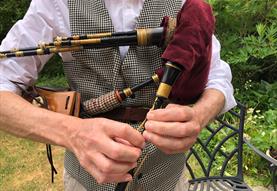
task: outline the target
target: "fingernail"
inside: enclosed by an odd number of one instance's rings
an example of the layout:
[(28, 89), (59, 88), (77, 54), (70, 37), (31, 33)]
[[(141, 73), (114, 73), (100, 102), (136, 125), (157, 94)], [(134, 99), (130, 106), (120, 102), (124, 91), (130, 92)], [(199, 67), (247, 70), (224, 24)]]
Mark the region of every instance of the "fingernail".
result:
[(146, 131), (144, 131), (143, 135), (146, 140), (149, 140), (149, 133)]
[(142, 150), (143, 149), (146, 147), (146, 143), (144, 142), (142, 146)]

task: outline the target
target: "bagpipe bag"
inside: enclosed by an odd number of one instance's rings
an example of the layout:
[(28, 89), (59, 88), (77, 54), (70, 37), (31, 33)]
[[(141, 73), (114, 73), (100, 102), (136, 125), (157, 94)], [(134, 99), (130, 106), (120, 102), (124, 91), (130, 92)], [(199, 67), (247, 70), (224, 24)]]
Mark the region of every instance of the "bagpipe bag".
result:
[[(173, 87), (169, 99), (175, 103), (182, 104), (190, 104), (196, 101), (204, 90), (207, 82), (211, 62), (212, 44), (212, 36), (214, 32), (215, 24), (215, 20), (210, 5), (201, 0), (187, 0), (177, 15), (177, 22), (174, 34), (171, 40), (165, 49), (161, 57), (166, 61), (170, 61), (179, 65), (183, 68), (183, 70)], [(165, 17), (161, 25), (165, 27), (168, 25), (168, 17)], [(155, 72), (161, 77), (163, 73), (163, 69), (159, 69)]]

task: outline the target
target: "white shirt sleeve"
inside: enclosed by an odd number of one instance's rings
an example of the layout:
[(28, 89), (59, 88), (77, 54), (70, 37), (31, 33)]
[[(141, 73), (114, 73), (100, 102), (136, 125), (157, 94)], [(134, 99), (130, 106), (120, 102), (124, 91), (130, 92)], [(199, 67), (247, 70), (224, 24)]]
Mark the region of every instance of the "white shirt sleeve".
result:
[[(37, 47), (41, 41), (46, 42), (52, 42), (54, 37), (58, 35), (69, 35), (63, 33), (69, 33), (65, 29), (65, 24), (59, 25), (64, 18), (59, 9), (66, 6), (64, 1), (46, 0), (33, 0), (30, 5), (29, 9), (23, 19), (18, 21), (10, 30), (6, 37), (2, 42), (0, 47), (0, 51), (8, 50), (16, 48)], [(11, 58), (3, 60), (0, 60), (0, 90), (11, 91), (21, 94), (17, 86), (10, 82), (10, 80), (20, 82), (29, 85), (34, 83), (38, 77), (38, 74), (42, 69), (45, 64), (49, 59), (53, 55), (45, 55), (41, 56), (37, 56), (18, 58)]]
[(224, 94), (225, 98), (225, 104), (223, 110), (220, 112), (223, 113), (229, 110), (235, 106), (236, 102), (233, 94), (234, 92), (232, 84), (231, 85), (232, 75), (231, 70), (228, 64), (222, 60), (221, 61), (220, 55), (220, 51), (221, 47), (219, 41), (215, 38), (217, 37), (213, 36), (212, 41), (212, 51), (211, 66), (208, 78), (208, 82), (206, 86), (206, 89), (214, 89), (218, 90)]

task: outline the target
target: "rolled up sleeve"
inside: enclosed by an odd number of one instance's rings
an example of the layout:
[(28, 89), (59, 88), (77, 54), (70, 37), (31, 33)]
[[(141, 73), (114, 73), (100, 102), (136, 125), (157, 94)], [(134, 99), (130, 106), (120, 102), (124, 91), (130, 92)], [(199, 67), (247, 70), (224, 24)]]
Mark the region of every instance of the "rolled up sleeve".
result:
[(221, 49), (219, 41), (217, 40), (215, 36), (214, 35), (212, 41), (213, 39), (212, 46), (213, 46), (212, 53), (211, 65), (210, 72), (208, 78), (208, 82), (206, 86), (206, 89), (215, 89), (223, 93), (225, 98), (225, 103), (224, 107), (221, 112), (222, 113), (223, 113), (229, 110), (235, 106), (236, 106), (236, 102), (234, 96), (234, 90), (231, 82), (232, 80), (232, 75), (231, 70), (228, 64), (222, 60), (221, 61), (220, 54), (220, 49)]
[[(10, 30), (5, 38), (2, 42), (0, 47), (0, 51), (30, 47), (37, 47), (41, 41), (46, 42), (52, 42), (55, 36), (63, 34), (60, 24), (61, 22), (61, 14), (57, 10), (57, 5), (56, 1), (33, 0), (35, 1), (32, 1), (28, 10), (23, 19), (18, 21)], [(41, 56), (36, 56), (16, 58), (11, 58), (0, 60), (0, 91), (11, 91), (20, 94), (20, 89), (14, 84), (10, 81), (15, 81), (29, 85), (34, 84), (38, 77), (38, 74), (42, 69), (45, 64), (49, 59), (53, 55), (45, 55)]]

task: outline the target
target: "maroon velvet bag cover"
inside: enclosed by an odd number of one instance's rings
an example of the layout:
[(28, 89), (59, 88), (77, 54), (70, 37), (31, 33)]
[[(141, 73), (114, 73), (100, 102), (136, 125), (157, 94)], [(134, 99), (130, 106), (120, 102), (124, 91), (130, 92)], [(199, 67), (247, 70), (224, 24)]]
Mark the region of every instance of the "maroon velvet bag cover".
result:
[[(170, 100), (176, 103), (183, 104), (188, 104), (196, 101), (204, 90), (206, 85), (210, 67), (212, 46), (212, 36), (214, 32), (215, 20), (210, 5), (201, 0), (187, 0), (177, 15), (177, 25), (173, 36), (171, 40), (162, 55), (162, 59), (177, 63), (183, 67), (183, 71), (175, 83), (170, 96)], [(167, 25), (167, 18), (165, 17), (162, 23), (163, 26)], [(157, 70), (157, 75), (162, 75), (162, 70)]]

